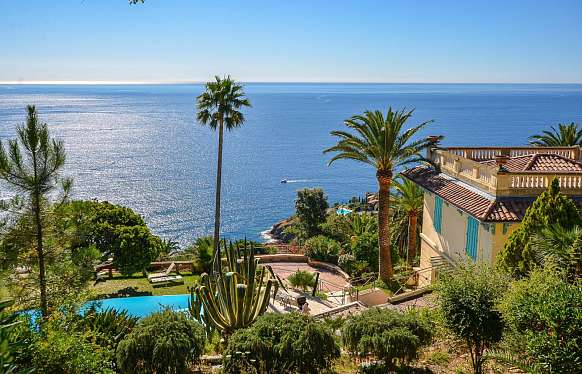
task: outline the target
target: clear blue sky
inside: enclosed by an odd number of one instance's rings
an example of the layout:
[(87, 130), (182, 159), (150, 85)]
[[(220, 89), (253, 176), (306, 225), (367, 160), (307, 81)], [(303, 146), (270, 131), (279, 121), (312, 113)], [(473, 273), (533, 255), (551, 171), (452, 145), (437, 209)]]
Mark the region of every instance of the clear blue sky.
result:
[(484, 0), (229, 0), (146, 0), (145, 4), (130, 6), (126, 0), (0, 0), (0, 81), (26, 80), (187, 81), (204, 81), (216, 74), (229, 74), (241, 81), (444, 82), (582, 82), (582, 1)]

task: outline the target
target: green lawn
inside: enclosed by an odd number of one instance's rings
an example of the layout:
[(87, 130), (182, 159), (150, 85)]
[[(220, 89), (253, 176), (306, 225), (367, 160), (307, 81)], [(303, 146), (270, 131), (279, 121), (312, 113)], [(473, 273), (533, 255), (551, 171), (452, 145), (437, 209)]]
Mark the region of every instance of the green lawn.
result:
[(188, 287), (191, 287), (198, 283), (200, 276), (186, 273), (182, 275), (184, 279), (184, 284), (180, 285), (161, 287), (158, 286), (154, 287), (149, 283), (147, 279), (140, 274), (127, 277), (116, 276), (112, 279), (107, 280), (89, 288), (94, 292), (98, 298), (102, 298), (122, 296), (135, 296), (158, 295), (166, 295), (183, 294), (188, 293)]

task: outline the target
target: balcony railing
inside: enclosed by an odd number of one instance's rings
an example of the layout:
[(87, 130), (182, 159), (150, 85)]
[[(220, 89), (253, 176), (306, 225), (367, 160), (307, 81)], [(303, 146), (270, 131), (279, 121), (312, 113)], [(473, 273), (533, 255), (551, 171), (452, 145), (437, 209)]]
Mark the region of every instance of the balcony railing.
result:
[(497, 147), (463, 148), (457, 146), (450, 148), (433, 148), (428, 152), (428, 157), (439, 166), (442, 172), (494, 196), (537, 196), (548, 187), (554, 177), (558, 179), (562, 192), (571, 195), (582, 195), (582, 173), (578, 172), (514, 172), (500, 171), (497, 165), (492, 166), (479, 162), (493, 159), (497, 156), (504, 155), (515, 157), (524, 155), (544, 153), (558, 154), (577, 161), (580, 154), (580, 147), (559, 147), (555, 148), (529, 147), (517, 147), (513, 148)]
[(442, 149), (446, 150), (455, 155), (477, 161), (493, 160), (497, 155), (506, 155), (510, 157), (516, 157), (534, 154), (556, 154), (573, 160), (580, 161), (582, 157), (582, 153), (580, 147), (576, 146), (571, 147), (447, 147)]

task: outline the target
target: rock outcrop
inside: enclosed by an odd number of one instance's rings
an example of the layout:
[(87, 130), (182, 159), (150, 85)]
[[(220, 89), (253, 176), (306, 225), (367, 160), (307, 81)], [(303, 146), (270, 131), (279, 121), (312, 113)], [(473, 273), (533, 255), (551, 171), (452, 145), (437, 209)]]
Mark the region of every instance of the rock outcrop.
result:
[(288, 218), (274, 224), (269, 233), (272, 239), (276, 240), (276, 241), (284, 243), (288, 243), (292, 241), (295, 235), (285, 232), (285, 229), (294, 225), (297, 221), (293, 218)]

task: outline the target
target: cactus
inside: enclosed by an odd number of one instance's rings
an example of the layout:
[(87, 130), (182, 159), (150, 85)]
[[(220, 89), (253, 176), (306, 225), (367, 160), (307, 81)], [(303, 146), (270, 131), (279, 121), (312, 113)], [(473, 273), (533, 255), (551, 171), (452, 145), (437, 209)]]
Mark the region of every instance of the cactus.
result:
[(248, 247), (246, 243), (241, 247), (224, 243), (224, 249), (227, 259), (223, 262), (219, 248), (215, 256), (211, 274), (202, 274), (200, 284), (195, 289), (190, 303), (193, 316), (205, 324), (211, 324), (226, 336), (232, 334), (236, 329), (248, 327), (261, 315), (266, 311), (270, 297), (271, 289), (278, 286), (277, 280), (269, 266), (259, 266), (259, 259), (255, 259), (253, 246)]

